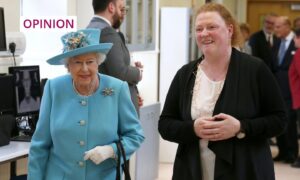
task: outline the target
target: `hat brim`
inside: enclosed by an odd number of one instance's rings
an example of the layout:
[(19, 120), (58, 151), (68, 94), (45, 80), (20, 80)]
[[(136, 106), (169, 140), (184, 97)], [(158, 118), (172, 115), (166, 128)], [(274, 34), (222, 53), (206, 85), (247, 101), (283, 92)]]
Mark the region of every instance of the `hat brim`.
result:
[(101, 43), (97, 45), (93, 45), (76, 49), (61, 54), (53, 57), (47, 60), (48, 63), (52, 65), (60, 65), (64, 64), (64, 59), (66, 58), (73, 57), (79, 55), (93, 52), (98, 53), (100, 53), (107, 54), (111, 48), (113, 44), (111, 43)]

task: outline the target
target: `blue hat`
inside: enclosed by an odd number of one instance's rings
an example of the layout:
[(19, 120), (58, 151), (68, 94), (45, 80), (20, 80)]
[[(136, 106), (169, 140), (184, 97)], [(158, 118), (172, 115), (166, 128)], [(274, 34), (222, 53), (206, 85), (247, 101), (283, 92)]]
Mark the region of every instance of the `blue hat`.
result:
[(61, 37), (61, 40), (63, 44), (63, 53), (53, 57), (47, 60), (48, 63), (52, 65), (60, 65), (64, 64), (64, 59), (67, 58), (72, 57), (83, 54), (93, 52), (107, 54), (111, 48), (113, 44), (111, 43), (99, 43), (100, 37), (100, 30), (98, 29), (82, 29), (84, 30), (79, 30), (76, 32), (71, 32), (66, 34)]

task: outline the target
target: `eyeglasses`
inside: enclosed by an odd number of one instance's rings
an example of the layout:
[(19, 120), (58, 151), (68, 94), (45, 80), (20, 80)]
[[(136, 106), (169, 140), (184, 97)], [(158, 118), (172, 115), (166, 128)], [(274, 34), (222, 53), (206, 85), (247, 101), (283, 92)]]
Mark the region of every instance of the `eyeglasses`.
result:
[(71, 60), (69, 63), (70, 65), (76, 68), (80, 68), (84, 66), (85, 64), (87, 67), (91, 67), (97, 65), (97, 60), (95, 59), (91, 59), (84, 61), (82, 61), (74, 59), (75, 60)]
[(120, 9), (121, 13), (126, 14), (128, 13), (129, 9), (129, 7), (124, 7)]

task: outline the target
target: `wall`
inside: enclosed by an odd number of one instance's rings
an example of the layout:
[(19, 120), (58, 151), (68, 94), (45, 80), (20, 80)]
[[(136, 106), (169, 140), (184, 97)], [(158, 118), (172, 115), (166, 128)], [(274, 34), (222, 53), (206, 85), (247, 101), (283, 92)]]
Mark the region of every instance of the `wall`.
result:
[(247, 15), (246, 10), (247, 0), (223, 0), (223, 3), (229, 10), (239, 23), (240, 22), (246, 22), (246, 13)]
[(78, 17), (77, 21), (78, 23), (78, 27), (79, 29), (84, 28), (87, 26), (90, 20), (94, 13), (93, 12), (92, 4), (92, 0), (76, 0), (77, 7), (76, 8), (76, 13)]
[[(52, 66), (46, 63), (46, 60), (60, 53), (62, 49), (62, 45), (59, 39), (67, 31), (51, 31), (41, 30), (37, 32), (24, 32), (27, 40), (27, 45), (26, 50), (23, 56), (23, 61), (21, 65), (31, 65), (38, 64), (40, 67), (40, 74), (41, 78), (52, 78), (66, 73), (67, 72), (64, 66)], [(24, 16), (32, 16), (36, 17), (43, 16), (60, 16), (75, 15), (75, 3), (70, 0), (54, 0), (50, 1), (46, 0), (34, 0), (26, 1), (28, 0), (23, 0), (23, 7), (22, 11)]]
[(236, 4), (237, 12), (236, 17), (239, 22), (247, 22), (247, 0), (235, 0), (237, 1)]
[(20, 0), (1, 0), (0, 3), (0, 7), (3, 7), (5, 12), (5, 19), (6, 31), (10, 31), (12, 32), (19, 31), (19, 26), (20, 8)]
[(160, 7), (183, 7), (196, 8), (205, 3), (205, 0), (160, 0)]
[(190, 0), (160, 0), (160, 7), (192, 7), (192, 2), (194, 1)]
[[(214, 0), (214, 2), (221, 3), (225, 5), (233, 14), (239, 22), (246, 22), (247, 0)], [(196, 9), (206, 2), (204, 1), (206, 0), (160, 0), (160, 7), (189, 7), (195, 9)]]

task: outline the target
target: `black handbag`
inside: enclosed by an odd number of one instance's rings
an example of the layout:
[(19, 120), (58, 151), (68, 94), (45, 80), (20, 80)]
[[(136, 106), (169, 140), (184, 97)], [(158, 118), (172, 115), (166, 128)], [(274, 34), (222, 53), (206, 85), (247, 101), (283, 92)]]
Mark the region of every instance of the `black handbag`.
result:
[(116, 180), (120, 180), (122, 179), (121, 168), (121, 157), (123, 160), (124, 164), (122, 166), (124, 172), (125, 178), (125, 180), (131, 180), (130, 174), (129, 171), (128, 161), (126, 161), (126, 156), (125, 151), (121, 142), (121, 140), (120, 140), (117, 142), (116, 143), (118, 151), (117, 156), (118, 154), (117, 161), (116, 178)]

